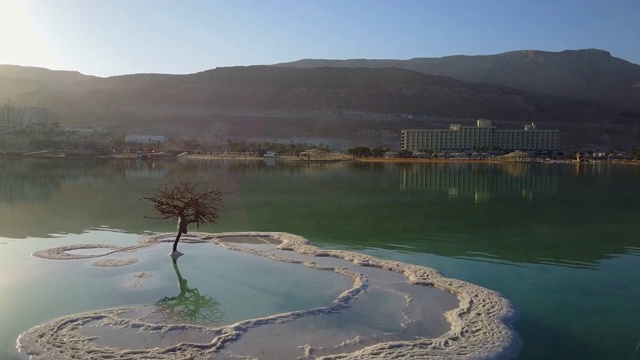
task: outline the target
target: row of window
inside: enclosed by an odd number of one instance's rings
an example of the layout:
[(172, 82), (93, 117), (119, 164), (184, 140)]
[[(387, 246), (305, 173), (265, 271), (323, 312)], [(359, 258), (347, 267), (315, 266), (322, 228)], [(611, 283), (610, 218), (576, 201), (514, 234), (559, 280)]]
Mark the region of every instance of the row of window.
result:
[(435, 149), (433, 150), (444, 148), (471, 148), (475, 146), (498, 146), (504, 149), (516, 149), (523, 148), (528, 149), (532, 148), (549, 149), (559, 149), (559, 143), (558, 139), (540, 139), (534, 140), (530, 139), (526, 140), (518, 139), (507, 139), (500, 141), (480, 141), (480, 139), (476, 139), (475, 141), (451, 141), (445, 140), (433, 141), (429, 141), (413, 139), (409, 139), (402, 142), (402, 149), (417, 150), (426, 148)]

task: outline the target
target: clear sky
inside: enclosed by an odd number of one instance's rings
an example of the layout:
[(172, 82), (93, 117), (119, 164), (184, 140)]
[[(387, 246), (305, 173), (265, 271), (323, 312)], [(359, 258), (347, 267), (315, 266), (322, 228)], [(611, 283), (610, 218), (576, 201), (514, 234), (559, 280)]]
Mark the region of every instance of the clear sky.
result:
[(402, 59), (456, 55), (480, 55), (530, 49), (552, 51), (591, 48), (607, 50), (617, 57), (640, 65), (640, 0), (321, 0), (0, 0), (0, 63), (43, 67), (59, 70), (75, 70), (87, 75), (106, 76), (139, 73), (183, 74), (230, 66), (271, 64), (309, 58), (338, 59), (360, 58), (379, 59)]

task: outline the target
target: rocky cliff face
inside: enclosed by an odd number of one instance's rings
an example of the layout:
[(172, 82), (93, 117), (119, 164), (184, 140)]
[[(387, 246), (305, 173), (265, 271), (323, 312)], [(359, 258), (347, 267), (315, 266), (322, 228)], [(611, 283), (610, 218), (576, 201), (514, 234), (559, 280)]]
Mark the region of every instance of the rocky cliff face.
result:
[(102, 78), (36, 68), (0, 66), (0, 99), (10, 99), (16, 105), (50, 107), (55, 121), (65, 124), (111, 127), (130, 133), (155, 133), (172, 136), (215, 136), (217, 142), (232, 138), (277, 139), (335, 144), (341, 147), (365, 144), (398, 147), (400, 129), (428, 127), (447, 127), (450, 122), (471, 122), (477, 118), (490, 118), (501, 128), (520, 128), (527, 122), (536, 122), (540, 128), (561, 129), (563, 147), (570, 149), (588, 146), (606, 149), (638, 146), (640, 135), (640, 67), (597, 50), (555, 52), (521, 51), (489, 56), (457, 56), (433, 59), (391, 60), (307, 60), (275, 66), (260, 66), (221, 68), (188, 75), (141, 74)]
[(275, 65), (284, 67), (311, 68), (323, 66), (352, 68), (363, 67), (394, 67), (411, 70), (427, 74), (448, 76), (465, 82), (493, 84), (510, 87), (533, 93), (556, 95), (574, 98), (609, 98), (619, 96), (640, 96), (638, 89), (640, 82), (640, 66), (612, 56), (609, 52), (593, 49), (585, 50), (570, 50), (559, 52), (551, 52), (532, 50), (507, 52), (502, 54), (481, 56), (451, 56), (439, 58), (417, 58), (405, 60), (305, 60)]

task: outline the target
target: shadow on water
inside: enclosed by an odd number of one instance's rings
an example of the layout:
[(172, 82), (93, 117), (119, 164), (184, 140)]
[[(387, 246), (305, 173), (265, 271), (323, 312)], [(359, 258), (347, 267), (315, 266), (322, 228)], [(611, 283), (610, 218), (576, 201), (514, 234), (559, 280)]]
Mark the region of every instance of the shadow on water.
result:
[(594, 359), (598, 358), (603, 359), (624, 359), (624, 357), (617, 357), (612, 354), (598, 354), (601, 349), (594, 347), (588, 342), (580, 339), (573, 334), (561, 330), (557, 328), (532, 319), (523, 318), (516, 321), (515, 328), (525, 341), (517, 359), (520, 360), (535, 360), (544, 359), (551, 360), (555, 359), (559, 360), (574, 359)]
[(207, 294), (201, 294), (198, 289), (189, 287), (188, 282), (181, 274), (177, 263), (177, 259), (172, 259), (172, 264), (178, 280), (179, 288), (179, 294), (174, 296), (166, 296), (155, 303), (156, 309), (149, 316), (163, 323), (170, 324), (187, 324), (213, 326), (218, 326), (224, 324), (228, 321), (225, 316), (225, 313), (220, 308), (221, 303), (215, 298)]
[[(636, 360), (640, 359), (640, 338), (637, 343), (628, 341), (630, 337), (626, 339), (616, 338), (600, 338), (598, 344), (591, 339), (584, 339), (572, 332), (564, 330), (540, 320), (528, 319), (526, 315), (515, 323), (515, 329), (525, 340), (522, 348), (517, 358), (519, 360), (556, 359), (560, 360), (569, 359), (607, 359)], [(594, 333), (603, 330), (593, 329)]]

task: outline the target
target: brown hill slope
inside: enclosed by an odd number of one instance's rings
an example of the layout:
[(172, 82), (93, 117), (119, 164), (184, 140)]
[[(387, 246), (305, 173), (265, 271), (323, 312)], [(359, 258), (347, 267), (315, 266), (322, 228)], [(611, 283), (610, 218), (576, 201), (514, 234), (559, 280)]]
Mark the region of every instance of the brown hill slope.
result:
[(48, 87), (55, 88), (60, 88), (66, 85), (79, 82), (88, 79), (96, 78), (96, 77), (84, 75), (78, 72), (74, 71), (51, 70), (43, 68), (14, 65), (0, 65), (0, 77), (18, 79), (29, 79), (37, 81)]
[(309, 142), (337, 143), (343, 147), (361, 144), (398, 146), (400, 128), (447, 127), (450, 122), (470, 121), (482, 117), (498, 120), (496, 124), (502, 128), (520, 128), (526, 122), (535, 121), (541, 128), (560, 128), (563, 132), (562, 141), (565, 146), (572, 148), (594, 144), (603, 148), (637, 146), (640, 116), (632, 109), (600, 99), (594, 100), (574, 99), (528, 92), (499, 85), (463, 82), (444, 76), (435, 76), (398, 68), (295, 68), (264, 66), (221, 68), (188, 75), (138, 74), (105, 78), (91, 77), (76, 73), (27, 68), (11, 74), (0, 66), (0, 74), (8, 75), (0, 79), (0, 94), (17, 105), (48, 106), (51, 110), (55, 120), (65, 125), (87, 125), (116, 128), (127, 133), (153, 133), (174, 136), (209, 136), (222, 141), (226, 138), (282, 139)]
[(568, 50), (560, 52), (551, 52), (531, 50), (509, 52), (495, 55), (475, 56), (450, 56), (439, 58), (416, 58), (408, 60), (369, 60), (363, 59), (341, 60), (317, 60), (309, 59), (288, 63), (277, 64), (276, 66), (303, 68), (326, 67), (324, 66), (353, 68), (364, 67), (394, 67), (411, 70), (427, 74), (448, 76), (466, 82), (487, 83), (510, 87), (533, 93), (556, 95), (567, 97), (592, 99), (617, 97), (640, 96), (640, 66), (612, 56), (609, 52), (593, 49), (585, 50)]
[[(97, 112), (113, 106), (205, 106), (223, 109), (265, 110), (307, 109), (328, 111), (345, 110), (372, 112), (396, 112), (421, 113), (444, 116), (466, 116), (474, 117), (478, 114), (499, 118), (512, 117), (529, 117), (535, 109), (533, 104), (523, 92), (499, 86), (467, 83), (440, 76), (432, 76), (394, 68), (368, 69), (347, 69), (329, 68), (307, 69), (289, 69), (264, 66), (224, 68), (189, 75), (132, 75), (102, 79), (81, 79), (76, 82), (49, 82), (50, 86), (39, 86), (34, 82), (30, 88), (7, 86), (3, 95), (18, 99), (25, 103), (51, 107), (59, 110), (60, 104), (47, 100), (53, 94), (57, 95), (56, 102), (65, 97), (64, 107), (84, 108), (88, 110), (94, 106)], [(24, 79), (11, 79), (12, 82), (28, 82)]]
[[(496, 117), (515, 116), (527, 116), (533, 107), (522, 92), (497, 86), (470, 84), (439, 76), (431, 76), (394, 68), (374, 69), (343, 69), (329, 68), (307, 69), (285, 69), (261, 66), (218, 69), (196, 74), (173, 78), (166, 81), (127, 88), (115, 95), (118, 102), (131, 103), (186, 105), (202, 105), (226, 109), (280, 110), (297, 109), (320, 110), (351, 110), (373, 112), (395, 112), (426, 113), (447, 116), (473, 116), (480, 113)], [(93, 92), (87, 99), (97, 99), (97, 92)]]

